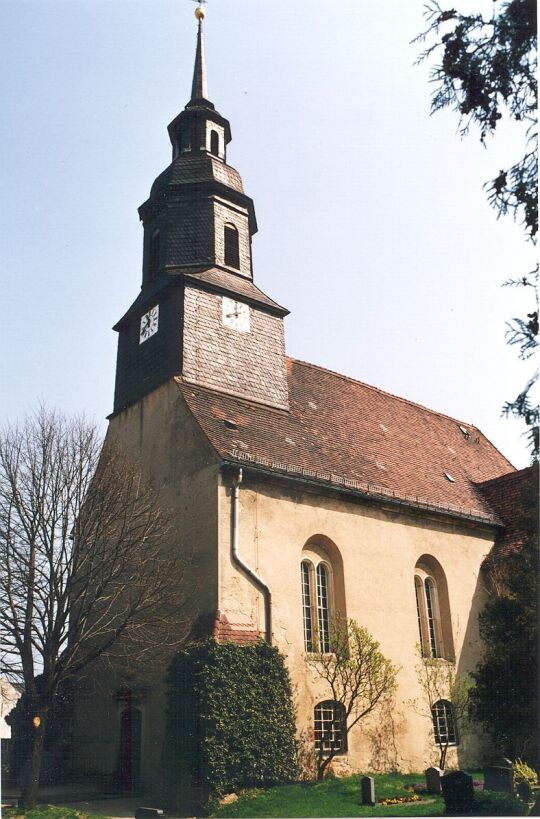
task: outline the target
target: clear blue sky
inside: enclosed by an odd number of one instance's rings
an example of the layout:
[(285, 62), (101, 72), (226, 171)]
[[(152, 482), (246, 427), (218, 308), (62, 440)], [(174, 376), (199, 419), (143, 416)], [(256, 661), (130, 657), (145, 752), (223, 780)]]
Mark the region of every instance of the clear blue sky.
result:
[[(505, 126), (485, 151), (474, 133), (460, 141), (455, 114), (429, 115), (428, 67), (413, 67), (419, 48), (409, 42), (423, 26), (422, 0), (375, 3), (311, 0), (211, 0), (207, 7), (206, 36), (210, 99), (233, 126), (228, 161), (241, 172), (246, 191), (255, 201), (260, 233), (254, 239), (255, 282), (292, 312), (286, 321), (287, 351), (292, 356), (326, 366), (479, 426), (518, 467), (529, 462), (518, 424), (500, 419), (500, 406), (519, 391), (529, 372), (504, 341), (505, 320), (525, 312), (522, 292), (500, 288), (503, 280), (530, 270), (533, 251), (510, 218), (498, 220), (486, 201), (483, 183), (520, 156), (521, 134)], [(188, 102), (196, 37), (195, 5), (187, 0), (5, 0), (0, 5), (4, 43), (2, 58), (2, 257), (4, 273), (1, 419), (17, 420), (42, 400), (69, 413), (83, 411), (101, 423), (112, 407), (117, 335), (110, 329), (136, 296), (141, 283), (142, 233), (136, 209), (147, 198), (152, 181), (171, 159), (166, 125)], [(490, 0), (470, 1), (460, 8), (491, 7)]]

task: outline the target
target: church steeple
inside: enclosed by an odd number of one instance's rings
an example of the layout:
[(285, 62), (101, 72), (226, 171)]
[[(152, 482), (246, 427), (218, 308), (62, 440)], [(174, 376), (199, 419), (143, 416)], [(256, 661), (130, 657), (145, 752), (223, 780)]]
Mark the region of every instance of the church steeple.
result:
[(204, 44), (203, 21), (205, 14), (203, 9), (198, 7), (196, 11), (196, 15), (199, 21), (198, 25), (197, 44), (191, 96), (191, 104), (208, 100), (208, 95)]
[(119, 334), (115, 412), (128, 406), (172, 376), (282, 408), (288, 405), (284, 358), (283, 317), (288, 312), (253, 285), (251, 242), (257, 227), (253, 202), (244, 192), (240, 174), (227, 163), (226, 148), (231, 139), (230, 125), (208, 98), (203, 26), (204, 10), (199, 6), (195, 13), (198, 20), (197, 43), (190, 101), (167, 127), (173, 150), (172, 163), (154, 180), (149, 197), (138, 209), (144, 230), (142, 288), (138, 297), (115, 327)]

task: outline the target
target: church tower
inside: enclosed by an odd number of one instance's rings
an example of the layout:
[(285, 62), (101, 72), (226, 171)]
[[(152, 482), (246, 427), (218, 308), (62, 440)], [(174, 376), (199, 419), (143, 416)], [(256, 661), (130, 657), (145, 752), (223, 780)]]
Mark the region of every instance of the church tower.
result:
[(196, 9), (198, 31), (191, 99), (167, 127), (172, 145), (172, 163), (156, 178), (147, 201), (138, 208), (144, 231), (142, 284), (140, 294), (114, 328), (119, 334), (114, 407), (114, 414), (128, 407), (172, 376), (181, 376), (184, 381), (286, 410), (288, 406), (283, 319), (287, 312), (253, 284), (251, 241), (257, 227), (253, 200), (245, 194), (239, 173), (227, 163), (227, 147), (231, 140), (230, 124), (208, 99), (203, 28), (204, 9)]

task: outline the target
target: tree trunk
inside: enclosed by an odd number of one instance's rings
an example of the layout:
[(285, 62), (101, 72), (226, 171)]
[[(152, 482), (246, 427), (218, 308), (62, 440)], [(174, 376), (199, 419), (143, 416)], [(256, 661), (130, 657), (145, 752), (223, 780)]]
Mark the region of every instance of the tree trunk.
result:
[(26, 809), (35, 807), (37, 800), (41, 766), (47, 718), (47, 709), (39, 708), (29, 712), (29, 720), (39, 720), (37, 727), (33, 721), (31, 727), (32, 732), (30, 738), (28, 754), (23, 767), (21, 786), (21, 795), (19, 801), (19, 806)]

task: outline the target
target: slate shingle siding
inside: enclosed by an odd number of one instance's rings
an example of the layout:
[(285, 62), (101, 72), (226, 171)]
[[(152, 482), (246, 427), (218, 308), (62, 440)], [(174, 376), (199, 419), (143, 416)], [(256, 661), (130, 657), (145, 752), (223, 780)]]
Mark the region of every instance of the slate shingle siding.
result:
[(222, 325), (222, 296), (193, 288), (186, 287), (184, 310), (184, 353), (183, 374), (184, 378), (202, 385), (281, 407), (287, 407), (288, 403), (283, 322), (280, 318), (250, 307), (250, 332), (244, 333)]
[[(115, 412), (127, 406), (154, 389), (168, 377), (181, 371), (182, 290), (178, 288), (160, 296), (132, 316), (128, 326), (119, 332), (114, 407)], [(141, 316), (158, 303), (159, 305), (159, 317), (158, 332), (141, 344), (139, 340)]]
[(234, 225), (238, 231), (239, 243), (240, 272), (244, 275), (251, 276), (251, 248), (247, 210), (240, 212), (228, 206), (223, 202), (215, 201), (214, 206), (215, 238), (215, 263), (219, 265), (225, 265), (224, 230), (224, 226), (228, 223)]
[(210, 198), (194, 201), (190, 200), (171, 204), (169, 208), (165, 263), (171, 265), (199, 264), (213, 261), (214, 253), (214, 222), (213, 205)]

